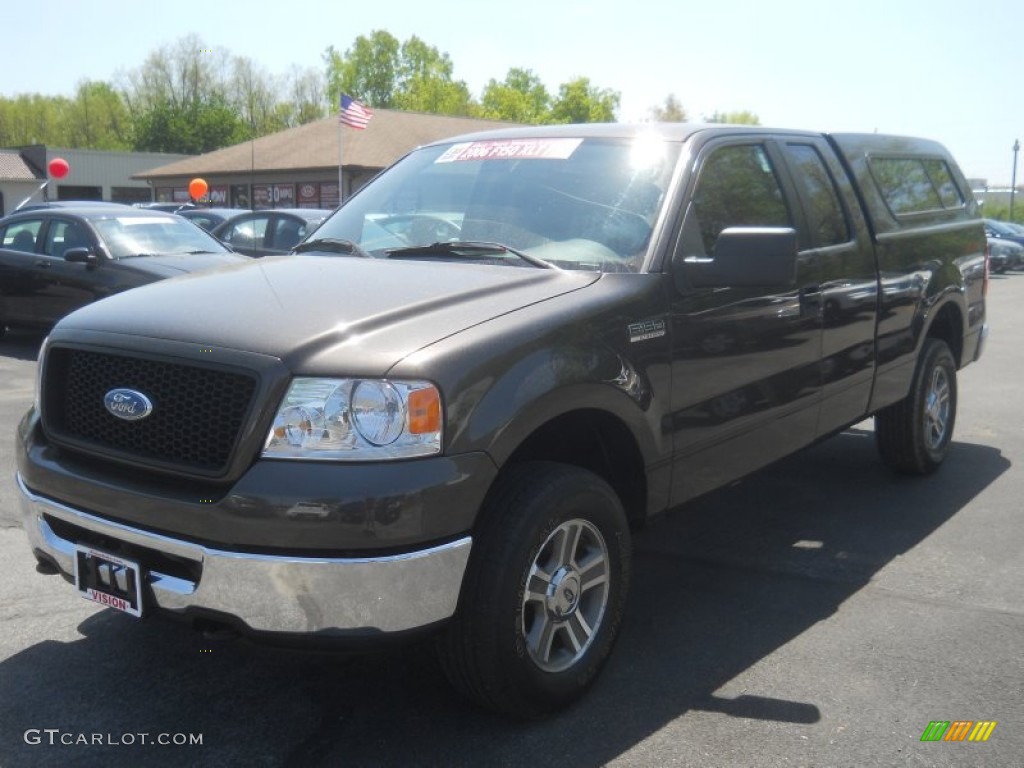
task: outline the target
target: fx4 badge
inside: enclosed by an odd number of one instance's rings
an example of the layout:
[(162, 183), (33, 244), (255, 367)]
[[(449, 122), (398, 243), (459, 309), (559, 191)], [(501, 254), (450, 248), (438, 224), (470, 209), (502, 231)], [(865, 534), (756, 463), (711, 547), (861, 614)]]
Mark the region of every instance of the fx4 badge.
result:
[(661, 337), (666, 335), (666, 325), (664, 319), (658, 319), (635, 323), (628, 325), (630, 343)]

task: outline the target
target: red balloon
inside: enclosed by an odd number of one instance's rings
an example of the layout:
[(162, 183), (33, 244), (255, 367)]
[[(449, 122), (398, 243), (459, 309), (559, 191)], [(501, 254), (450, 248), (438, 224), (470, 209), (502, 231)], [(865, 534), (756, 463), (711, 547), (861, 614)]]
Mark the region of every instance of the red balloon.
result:
[(201, 200), (208, 193), (208, 184), (203, 178), (194, 178), (189, 185), (189, 192), (191, 197), (196, 200)]
[(56, 179), (60, 179), (65, 177), (69, 173), (70, 167), (68, 163), (65, 159), (58, 157), (51, 159), (48, 165), (49, 174)]

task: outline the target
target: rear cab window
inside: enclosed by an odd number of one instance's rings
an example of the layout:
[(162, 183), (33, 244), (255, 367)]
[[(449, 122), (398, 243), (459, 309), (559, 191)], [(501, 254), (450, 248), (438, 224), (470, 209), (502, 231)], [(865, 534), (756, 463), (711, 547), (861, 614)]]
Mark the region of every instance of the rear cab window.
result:
[(938, 158), (887, 156), (873, 155), (868, 158), (870, 171), (890, 212), (897, 218), (915, 214), (938, 212), (965, 207), (965, 197), (956, 184), (945, 160)]

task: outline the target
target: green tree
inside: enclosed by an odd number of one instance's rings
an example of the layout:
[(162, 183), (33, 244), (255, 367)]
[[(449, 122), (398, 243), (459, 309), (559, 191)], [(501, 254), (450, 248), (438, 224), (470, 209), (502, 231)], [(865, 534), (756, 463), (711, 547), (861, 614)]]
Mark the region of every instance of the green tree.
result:
[(552, 123), (582, 123), (611, 122), (615, 120), (615, 114), (620, 102), (620, 93), (611, 90), (599, 88), (591, 85), (589, 78), (579, 77), (560, 86), (559, 93), (552, 106), (548, 121)]
[(274, 80), (248, 57), (235, 57), (232, 62), (232, 71), (228, 86), (230, 101), (237, 110), (242, 124), (247, 126), (251, 135), (260, 136), (288, 127), (287, 121), (283, 122), (277, 109), (278, 101)]
[(0, 146), (13, 146), (38, 143), (70, 148), (123, 149), (128, 147), (131, 128), (128, 114), (121, 96), (110, 84), (97, 81), (83, 81), (78, 84), (74, 98), (46, 96), (39, 94), (21, 94), (12, 98), (0, 98)]
[(291, 125), (299, 125), (309, 123), (325, 116), (327, 112), (327, 104), (326, 81), (320, 72), (312, 68), (302, 69), (294, 65), (287, 79), (285, 104), (292, 109)]
[(365, 101), (370, 105), (381, 108), (394, 107), (400, 67), (400, 42), (385, 30), (374, 30), (369, 37), (359, 36), (343, 55), (330, 46), (324, 53), (327, 74), (328, 90), (332, 103), (337, 103), (341, 93), (346, 93)]
[(991, 199), (984, 199), (984, 195), (975, 193), (975, 197), (984, 200), (980, 210), (982, 216), (1000, 221), (1012, 221), (1018, 224), (1024, 224), (1024, 186), (1017, 189), (1014, 198), (1014, 211), (1012, 219), (1009, 214), (1009, 201), (1007, 196), (1007, 202), (997, 202)]
[(66, 138), (65, 121), (68, 110), (69, 100), (63, 97), (51, 97), (35, 93), (17, 95), (12, 98), (0, 98), (0, 146), (13, 146), (40, 143), (63, 145), (62, 140)]
[(108, 82), (84, 80), (78, 83), (74, 99), (68, 103), (66, 117), (68, 138), (60, 144), (67, 147), (106, 150), (121, 150), (130, 148), (131, 128), (129, 113), (122, 97)]
[(139, 151), (148, 151), (195, 154), (206, 152), (243, 141), (249, 137), (249, 128), (240, 120), (236, 111), (224, 101), (211, 100), (193, 106), (187, 109), (180, 109), (168, 103), (153, 106), (136, 117), (133, 134), (133, 148)]
[(670, 93), (665, 99), (661, 106), (652, 107), (650, 111), (652, 117), (655, 121), (662, 122), (687, 122), (688, 116), (681, 103), (674, 94)]
[(447, 53), (442, 53), (435, 47), (429, 46), (414, 35), (402, 44), (399, 55), (394, 106), (399, 109), (440, 114), (468, 115), (472, 110), (472, 97), (465, 82), (454, 80), (452, 63)]
[[(173, 46), (165, 46), (151, 53), (141, 67), (129, 73), (123, 93), (133, 124), (131, 145), (135, 150), (192, 153), (201, 153), (241, 141), (252, 135), (252, 127), (239, 112), (237, 103), (232, 103), (227, 72), (230, 56), (225, 50), (208, 46), (198, 36), (190, 35), (179, 39)], [(255, 99), (251, 103), (254, 113), (258, 105)]]
[(522, 123), (537, 124), (548, 122), (551, 105), (551, 96), (538, 76), (529, 69), (511, 68), (502, 83), (492, 78), (483, 91), (479, 115), (487, 119), (505, 120)]
[(125, 76), (123, 95), (130, 111), (133, 115), (150, 108), (165, 105), (175, 109), (184, 109), (209, 100), (224, 99), (227, 88), (226, 72), (230, 63), (230, 55), (224, 49), (212, 48), (196, 35), (189, 35), (181, 38), (172, 45), (163, 46), (149, 54), (142, 65)]
[(755, 113), (745, 110), (741, 111), (725, 112), (717, 111), (705, 117), (705, 122), (712, 123), (724, 123), (754, 125), (760, 125), (759, 117)]
[(332, 102), (336, 104), (341, 93), (346, 93), (376, 108), (390, 108), (444, 114), (469, 115), (476, 107), (465, 81), (454, 80), (452, 63), (449, 56), (414, 36), (402, 43), (386, 31), (376, 30), (369, 37), (359, 36), (343, 55), (331, 46), (325, 52), (328, 90)]

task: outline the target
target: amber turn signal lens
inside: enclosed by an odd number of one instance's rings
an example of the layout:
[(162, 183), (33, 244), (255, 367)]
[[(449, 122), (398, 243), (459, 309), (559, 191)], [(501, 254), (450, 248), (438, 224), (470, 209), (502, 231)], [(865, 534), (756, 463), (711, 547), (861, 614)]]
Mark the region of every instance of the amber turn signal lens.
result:
[(408, 396), (408, 424), (409, 432), (413, 434), (426, 434), (439, 432), (441, 427), (440, 422), (440, 398), (439, 393), (434, 387), (428, 387), (410, 392)]

